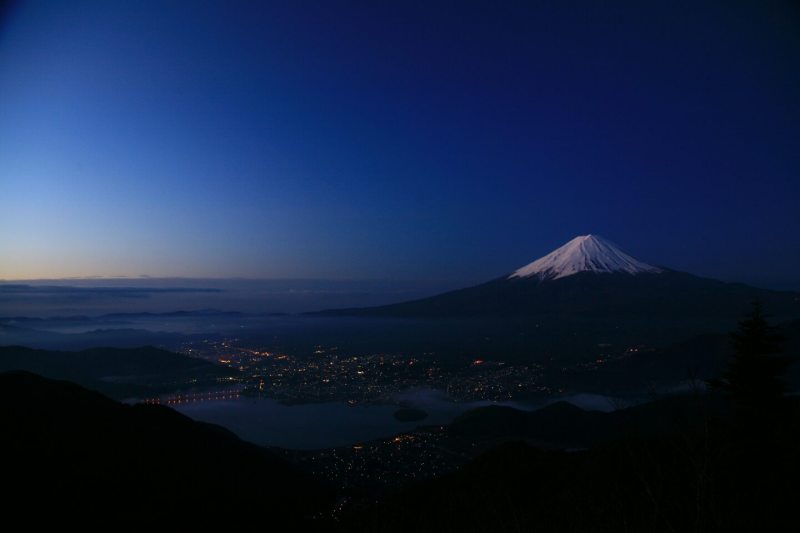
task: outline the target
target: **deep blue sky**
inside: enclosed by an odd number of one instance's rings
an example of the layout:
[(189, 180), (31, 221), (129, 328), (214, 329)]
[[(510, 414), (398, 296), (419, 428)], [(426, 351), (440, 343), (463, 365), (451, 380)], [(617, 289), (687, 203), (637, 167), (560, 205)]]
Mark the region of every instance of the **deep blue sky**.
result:
[(481, 280), (513, 270), (579, 234), (600, 233), (643, 260), (724, 279), (738, 279), (776, 286), (800, 280), (800, 13), (788, 3), (629, 2), (438, 3), (401, 1), (381, 6), (343, 2), (70, 2), (22, 2), (5, 13), (0, 31), (0, 279), (113, 275)]

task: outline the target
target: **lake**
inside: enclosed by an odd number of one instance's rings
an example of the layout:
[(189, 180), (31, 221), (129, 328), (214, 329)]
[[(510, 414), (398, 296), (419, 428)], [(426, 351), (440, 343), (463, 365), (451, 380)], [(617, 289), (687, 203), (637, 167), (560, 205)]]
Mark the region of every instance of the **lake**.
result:
[[(220, 425), (230, 430), (243, 439), (256, 444), (295, 449), (314, 449), (346, 446), (365, 441), (390, 437), (396, 434), (412, 430), (420, 425), (436, 425), (447, 424), (460, 414), (470, 409), (490, 405), (503, 405), (527, 410), (541, 408), (543, 404), (525, 404), (514, 402), (498, 402), (480, 401), (459, 403), (451, 400), (439, 391), (423, 389), (404, 392), (392, 398), (405, 406), (423, 409), (428, 413), (428, 417), (420, 421), (401, 422), (393, 416), (398, 409), (398, 405), (354, 405), (338, 402), (286, 405), (268, 398), (243, 397), (205, 401), (171, 406), (180, 412), (196, 420)], [(620, 405), (618, 401), (602, 396), (584, 394), (559, 398), (584, 408), (609, 411)]]

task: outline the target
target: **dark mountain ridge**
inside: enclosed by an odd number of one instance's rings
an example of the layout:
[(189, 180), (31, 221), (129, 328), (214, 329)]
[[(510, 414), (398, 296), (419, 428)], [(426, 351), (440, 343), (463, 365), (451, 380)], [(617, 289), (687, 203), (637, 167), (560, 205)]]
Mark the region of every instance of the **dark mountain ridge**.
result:
[(134, 395), (146, 394), (178, 388), (183, 380), (211, 380), (230, 375), (231, 371), (225, 367), (204, 360), (175, 353), (149, 346), (136, 348), (93, 348), (75, 352), (33, 349), (19, 346), (2, 346), (0, 350), (0, 371), (22, 370), (35, 373), (49, 378), (70, 380), (89, 388), (120, 399)]
[(775, 315), (781, 317), (800, 317), (800, 293), (767, 290), (736, 283), (723, 282), (674, 271), (642, 274), (583, 272), (559, 279), (543, 280), (536, 278), (501, 278), (476, 286), (417, 300), (376, 307), (322, 311), (323, 315), (344, 316), (426, 317), (432, 318), (540, 316), (586, 318), (621, 318), (736, 317), (745, 312), (754, 300), (759, 300)]
[(166, 407), (149, 405), (124, 405), (71, 383), (51, 380), (25, 372), (0, 373), (0, 424), (4, 429), (2, 452), (7, 461), (3, 474), (5, 485), (12, 489), (4, 498), (7, 519), (24, 519), (27, 524), (44, 514), (57, 513), (59, 519), (74, 524), (89, 524), (107, 517), (127, 523), (147, 523), (151, 520), (169, 518), (190, 524), (213, 519), (230, 523), (248, 523), (256, 512), (272, 524), (298, 523), (326, 509), (333, 493), (325, 486), (266, 450), (242, 441), (221, 427), (196, 422)]
[(573, 239), (561, 247), (503, 277), (475, 286), (417, 300), (376, 307), (324, 311), (323, 314), (342, 315), (406, 317), (491, 317), (542, 316), (572, 318), (614, 318), (737, 317), (746, 311), (753, 300), (759, 300), (775, 315), (783, 317), (800, 317), (800, 293), (774, 291), (752, 287), (738, 283), (727, 283), (647, 264), (625, 253), (614, 244), (597, 235), (584, 235)]

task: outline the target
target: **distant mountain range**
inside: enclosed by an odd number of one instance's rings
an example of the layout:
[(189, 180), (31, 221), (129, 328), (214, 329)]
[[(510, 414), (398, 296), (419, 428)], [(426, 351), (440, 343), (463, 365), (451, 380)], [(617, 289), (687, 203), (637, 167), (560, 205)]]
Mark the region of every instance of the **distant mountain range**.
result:
[(597, 234), (577, 237), (545, 256), (502, 277), (483, 284), (426, 298), (383, 306), (322, 311), (327, 315), (406, 317), (545, 316), (559, 316), (575, 318), (680, 318), (741, 316), (755, 300), (762, 302), (770, 314), (782, 317), (800, 317), (800, 293), (767, 290), (736, 283), (727, 283), (648, 264), (629, 255)]
[(151, 347), (129, 348), (93, 348), (76, 352), (33, 349), (19, 346), (0, 346), (0, 371), (29, 371), (49, 378), (70, 380), (88, 388), (119, 399), (150, 396), (160, 392), (178, 390), (184, 382), (199, 385), (205, 383), (215, 383), (217, 380), (234, 374), (229, 368), (206, 361)]
[[(115, 320), (125, 320), (141, 318), (180, 318), (203, 317), (226, 317), (237, 318), (247, 316), (245, 313), (233, 311), (224, 311), (213, 309), (190, 310), (183, 310), (157, 313), (151, 312), (128, 312), (108, 313), (95, 316), (78, 315), (38, 317), (16, 316), (0, 317), (0, 324), (36, 324), (46, 322), (93, 322)], [(253, 316), (282, 316), (284, 313), (261, 313)]]

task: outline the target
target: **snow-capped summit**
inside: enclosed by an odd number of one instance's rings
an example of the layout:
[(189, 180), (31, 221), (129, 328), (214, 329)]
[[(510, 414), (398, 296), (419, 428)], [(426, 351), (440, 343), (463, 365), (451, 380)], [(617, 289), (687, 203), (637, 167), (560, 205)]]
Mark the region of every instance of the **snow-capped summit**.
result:
[(545, 256), (517, 270), (507, 279), (537, 277), (541, 280), (552, 280), (566, 277), (582, 272), (608, 273), (617, 272), (623, 272), (631, 274), (648, 273), (661, 273), (661, 269), (640, 261), (623, 252), (612, 243), (597, 235), (587, 235), (577, 237)]

